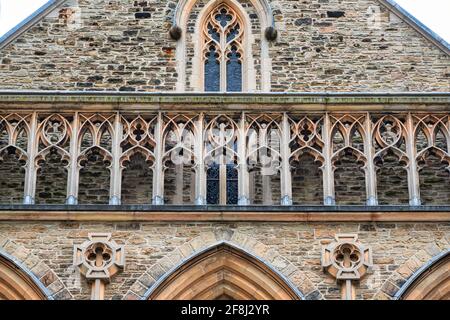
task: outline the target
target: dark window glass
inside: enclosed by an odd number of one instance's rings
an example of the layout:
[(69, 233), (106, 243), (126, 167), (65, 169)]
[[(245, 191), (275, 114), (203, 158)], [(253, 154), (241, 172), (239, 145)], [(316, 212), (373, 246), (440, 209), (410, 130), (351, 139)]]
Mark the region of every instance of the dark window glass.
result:
[(220, 91), (220, 65), (218, 59), (218, 54), (214, 45), (211, 45), (208, 52), (207, 51), (206, 56), (204, 70), (205, 73), (204, 78), (204, 90), (207, 91), (214, 91), (212, 92)]
[(235, 39), (239, 32), (239, 24), (236, 24), (235, 26), (228, 31), (227, 38), (227, 43)]
[(244, 36), (241, 21), (237, 14), (225, 4), (221, 3), (214, 9), (213, 14), (210, 14), (205, 26), (207, 31), (205, 35), (203, 53), (204, 51), (204, 90), (207, 92), (216, 92), (220, 91), (235, 92), (241, 92), (243, 88), (242, 44), (244, 40)]
[(214, 163), (211, 167), (208, 168), (207, 173), (207, 203), (210, 204), (219, 204), (220, 197), (219, 172), (219, 165)]
[[(218, 164), (214, 164), (208, 168), (207, 173), (207, 204), (220, 204), (220, 167)], [(238, 172), (234, 164), (226, 164), (226, 188), (227, 204), (231, 204), (236, 205), (238, 202)]]
[(238, 202), (238, 172), (234, 164), (228, 164), (227, 167), (227, 204), (231, 204), (236, 205)]
[(242, 91), (242, 67), (240, 59), (241, 56), (239, 52), (237, 52), (237, 46), (232, 46), (230, 51), (227, 56), (228, 59), (227, 64), (227, 91), (232, 92), (238, 92)]
[(224, 27), (228, 24), (228, 22), (232, 20), (232, 14), (231, 16), (225, 8), (222, 8), (219, 14), (216, 15), (215, 18), (220, 24), (223, 28)]
[(208, 24), (208, 33), (210, 34), (211, 38), (218, 42), (220, 42), (220, 34), (216, 28), (215, 28), (210, 24)]

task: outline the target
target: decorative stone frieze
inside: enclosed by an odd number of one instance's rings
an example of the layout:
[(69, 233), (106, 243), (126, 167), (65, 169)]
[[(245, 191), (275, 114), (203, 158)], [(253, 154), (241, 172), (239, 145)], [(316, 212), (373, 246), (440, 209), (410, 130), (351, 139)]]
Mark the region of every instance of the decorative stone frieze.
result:
[(335, 241), (322, 248), (322, 266), (325, 272), (334, 277), (341, 285), (342, 300), (351, 300), (355, 299), (355, 289), (353, 281), (358, 281), (369, 271), (373, 264), (372, 259), (372, 249), (362, 244), (358, 240), (358, 235), (354, 234), (337, 234), (335, 237)]
[(92, 285), (92, 291), (91, 300), (103, 300), (105, 284), (109, 283), (112, 277), (121, 270), (123, 269), (125, 262), (124, 250), (123, 246), (117, 245), (115, 241), (111, 240), (111, 233), (90, 233), (88, 237), (90, 238), (81, 245), (75, 245), (74, 250), (74, 265), (78, 267), (80, 271)]
[[(48, 114), (43, 112), (30, 110), (22, 113), (0, 112), (0, 159), (7, 183), (0, 185), (0, 203), (51, 204), (78, 204), (129, 204), (129, 191), (133, 182), (132, 170), (138, 154), (141, 158), (142, 167), (151, 173), (146, 174), (145, 187), (140, 186), (139, 204), (232, 204), (237, 205), (266, 204), (322, 204), (326, 205), (365, 204), (372, 206), (379, 204), (421, 204), (421, 192), (426, 205), (447, 205), (450, 191), (447, 187), (450, 177), (445, 168), (449, 164), (450, 114), (427, 113), (391, 114), (375, 112), (335, 112), (310, 114), (302, 112), (228, 112), (217, 113), (184, 111), (176, 113), (164, 112), (118, 113), (104, 112), (100, 113), (69, 112)], [(299, 184), (306, 157), (312, 158), (316, 184)], [(381, 170), (392, 168), (392, 161), (398, 168), (394, 180), (386, 179)], [(56, 180), (49, 174), (50, 168), (67, 167)], [(429, 191), (428, 177), (433, 177), (433, 187), (440, 183), (439, 193)], [(310, 194), (315, 191), (314, 200), (306, 199), (300, 193)], [(52, 181), (54, 188), (49, 188), (46, 181)], [(23, 165), (24, 174), (19, 173)]]

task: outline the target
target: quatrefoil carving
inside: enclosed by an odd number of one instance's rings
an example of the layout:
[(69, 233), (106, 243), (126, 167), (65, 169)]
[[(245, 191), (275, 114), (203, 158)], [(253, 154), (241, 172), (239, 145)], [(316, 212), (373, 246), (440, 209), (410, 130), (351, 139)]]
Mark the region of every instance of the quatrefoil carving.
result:
[(89, 239), (79, 246), (75, 246), (74, 259), (74, 264), (79, 267), (81, 273), (85, 276), (88, 281), (91, 281), (99, 279), (108, 283), (114, 275), (124, 267), (124, 247), (117, 245), (115, 241), (111, 240), (111, 234), (105, 233), (94, 233), (88, 235)]
[(104, 244), (102, 243), (92, 243), (87, 249), (85, 254), (88, 262), (93, 268), (104, 268), (111, 260), (112, 254), (111, 249)]
[(335, 241), (323, 248), (322, 255), (322, 265), (325, 271), (326, 271), (338, 280), (359, 280), (369, 269), (372, 265), (372, 252), (370, 247), (367, 247), (357, 241), (358, 236), (354, 234), (337, 234), (335, 237)]
[(354, 282), (359, 280), (369, 271), (372, 266), (372, 249), (360, 243), (356, 234), (337, 234), (335, 237), (335, 241), (322, 248), (322, 266), (324, 270), (336, 279), (341, 286), (342, 299), (347, 300), (355, 299), (356, 295)]

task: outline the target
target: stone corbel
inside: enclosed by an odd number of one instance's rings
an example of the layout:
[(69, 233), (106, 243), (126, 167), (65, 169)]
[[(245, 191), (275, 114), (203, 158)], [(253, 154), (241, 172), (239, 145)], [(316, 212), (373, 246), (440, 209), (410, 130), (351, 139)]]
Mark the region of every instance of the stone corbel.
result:
[(371, 248), (361, 244), (358, 240), (358, 235), (354, 234), (337, 234), (335, 237), (335, 241), (322, 248), (322, 266), (325, 272), (334, 277), (341, 286), (342, 300), (354, 300), (356, 295), (355, 292), (355, 282), (360, 280), (371, 268), (373, 264)]
[(278, 32), (274, 26), (270, 26), (265, 29), (265, 36), (268, 41), (275, 41), (278, 35)]
[[(183, 31), (182, 30), (178, 25), (174, 24), (170, 27), (169, 32), (170, 38), (176, 41), (177, 41), (181, 39)], [(275, 41), (278, 35), (278, 33), (277, 29), (273, 26), (268, 26), (265, 30), (264, 34), (267, 40), (270, 41)]]
[(177, 41), (181, 38), (182, 34), (182, 30), (178, 25), (174, 24), (175, 25), (172, 25), (169, 31), (169, 34), (171, 38), (172, 39), (176, 41)]
[(110, 282), (113, 276), (123, 269), (125, 262), (124, 247), (117, 245), (115, 241), (111, 240), (111, 234), (107, 233), (92, 233), (88, 235), (89, 240), (85, 241), (83, 244), (74, 246), (74, 265), (78, 267), (80, 271), (91, 285), (92, 289), (91, 300), (103, 300), (104, 298), (105, 285)]

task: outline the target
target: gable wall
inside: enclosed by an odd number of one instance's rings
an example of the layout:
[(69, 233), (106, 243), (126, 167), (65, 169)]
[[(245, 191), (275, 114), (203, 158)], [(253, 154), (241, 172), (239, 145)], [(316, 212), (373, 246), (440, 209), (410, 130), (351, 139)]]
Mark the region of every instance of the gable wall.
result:
[[(449, 91), (450, 71), (450, 57), (374, 0), (290, 0), (271, 1), (279, 36), (277, 41), (270, 44), (270, 56), (272, 60), (272, 91), (428, 91)], [(56, 10), (0, 52), (0, 89), (157, 91), (175, 91), (178, 76), (176, 66), (176, 42), (169, 38), (168, 32), (176, 2), (163, 0), (136, 1), (132, 0), (72, 0), (61, 8)], [(378, 25), (368, 24), (370, 6), (380, 12)], [(247, 10), (254, 18), (254, 8), (245, 1), (240, 1)], [(252, 30), (257, 44), (261, 36), (259, 27)], [(254, 56), (257, 69), (259, 53), (255, 51)], [(188, 75), (186, 90), (191, 90)], [(190, 73), (189, 64), (186, 72)]]

